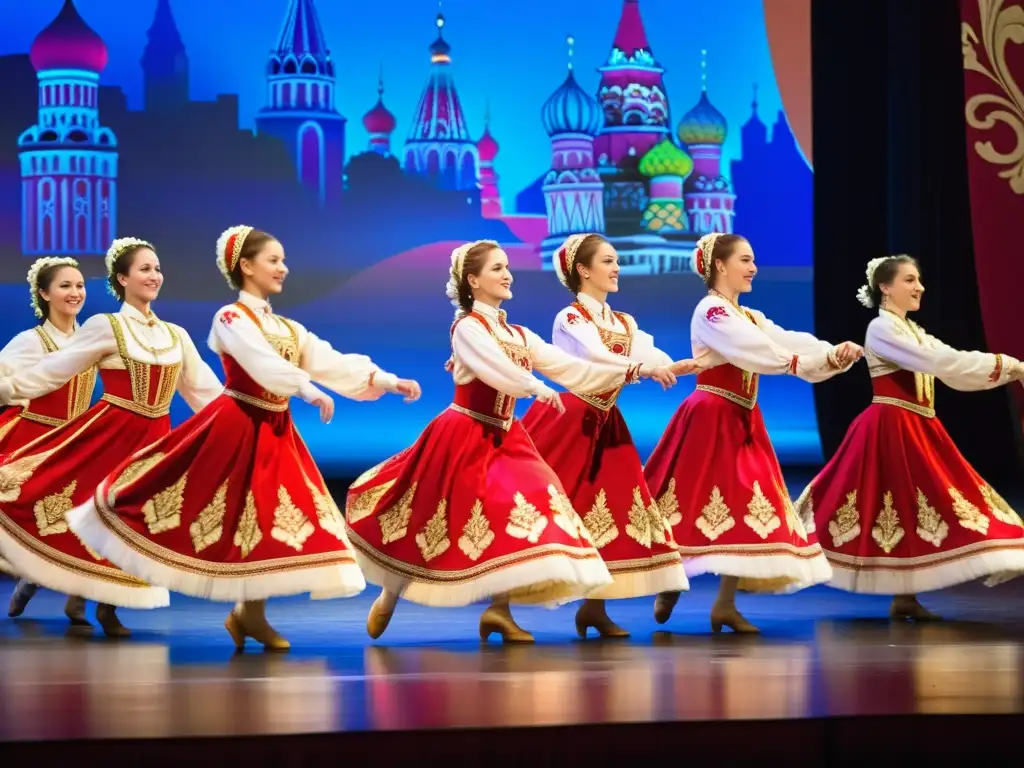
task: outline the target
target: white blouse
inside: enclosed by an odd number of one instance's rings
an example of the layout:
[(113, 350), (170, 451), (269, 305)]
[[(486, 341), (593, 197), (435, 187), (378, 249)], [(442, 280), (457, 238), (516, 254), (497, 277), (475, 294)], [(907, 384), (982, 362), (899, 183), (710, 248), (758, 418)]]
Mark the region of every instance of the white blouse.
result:
[[(693, 356), (702, 358), (702, 364), (708, 367), (729, 363), (745, 371), (765, 375), (793, 374), (810, 383), (822, 382), (850, 368), (853, 362), (841, 368), (836, 361), (835, 354), (836, 346), (818, 339), (810, 333), (785, 330), (772, 322), (761, 312), (746, 308), (741, 309), (718, 295), (708, 295), (698, 303), (691, 320), (691, 339)], [(754, 318), (754, 323), (746, 316), (745, 311)], [(796, 357), (796, 368), (791, 367)]]
[(1021, 362), (1011, 356), (972, 351), (960, 351), (943, 343), (912, 321), (885, 310), (880, 310), (879, 314), (868, 326), (865, 344), (866, 355), (872, 377), (882, 376), (901, 369), (935, 377), (951, 388), (962, 391), (988, 390), (1005, 384), (1021, 374)]
[[(35, 365), (48, 353), (35, 327), (16, 334), (0, 352), (0, 377), (7, 377), (22, 369)], [(79, 328), (77, 322), (71, 334), (66, 334), (46, 319), (41, 326), (58, 349), (63, 349), (71, 342)], [(21, 406), (27, 405), (28, 400), (21, 400), (9, 404)]]
[[(299, 396), (308, 403), (322, 394), (310, 381), (315, 381), (349, 399), (366, 401), (379, 399), (384, 393), (395, 392), (398, 377), (381, 370), (369, 357), (359, 354), (343, 354), (293, 320), (286, 321), (274, 314), (268, 302), (243, 290), (239, 295), (239, 301), (252, 311), (261, 323), (259, 327), (234, 304), (221, 308), (215, 316), (208, 342), (210, 349), (219, 355), (223, 353), (232, 357), (254, 381), (267, 391), (280, 397)], [(286, 337), (292, 336), (292, 328), (295, 333), (300, 354), (299, 366), (292, 364), (279, 355), (264, 334)]]
[[(625, 326), (607, 304), (602, 304), (582, 291), (577, 296), (577, 300), (589, 313), (593, 319), (593, 324), (583, 317), (575, 306), (570, 306), (562, 310), (555, 318), (552, 334), (552, 341), (554, 345), (577, 357), (597, 362), (615, 364), (625, 360), (643, 364), (650, 368), (672, 365), (673, 359), (655, 346), (653, 336), (641, 330), (632, 316), (623, 314), (630, 327)], [(632, 336), (630, 353), (627, 357), (610, 351), (600, 337), (599, 329)]]
[[(176, 390), (194, 411), (200, 410), (222, 393), (222, 385), (212, 370), (202, 359), (187, 332), (179, 326), (158, 320), (152, 313), (147, 317), (130, 305), (122, 304), (120, 311), (113, 317), (120, 326), (128, 357), (140, 362), (159, 365), (182, 363)], [(57, 389), (70, 379), (96, 365), (101, 369), (124, 369), (114, 330), (105, 315), (94, 315), (87, 320), (62, 349), (46, 355), (30, 367), (20, 368), (0, 380), (0, 403), (9, 404), (14, 401), (38, 398)], [(178, 340), (175, 345), (170, 328)]]
[[(540, 380), (514, 363), (491, 335), (492, 331), (501, 340), (520, 346), (525, 342), (516, 330), (504, 327), (505, 312), (475, 301), (472, 310), (486, 318), (490, 326), (490, 331), (477, 321), (467, 318), (457, 324), (453, 334), (453, 379), (458, 386), (478, 378), (489, 386), (511, 397), (520, 398), (552, 394), (552, 390)], [(526, 343), (534, 369), (571, 391), (587, 394), (598, 394), (629, 383), (631, 370), (635, 374), (637, 366), (621, 358), (613, 364), (586, 361), (546, 342), (530, 330), (523, 327)]]

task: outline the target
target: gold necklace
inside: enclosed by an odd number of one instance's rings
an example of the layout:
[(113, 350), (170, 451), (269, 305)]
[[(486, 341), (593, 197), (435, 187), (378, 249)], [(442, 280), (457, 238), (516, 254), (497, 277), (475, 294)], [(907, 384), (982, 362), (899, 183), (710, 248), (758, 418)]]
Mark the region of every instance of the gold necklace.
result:
[[(137, 344), (144, 350), (153, 355), (154, 359), (159, 360), (159, 355), (172, 351), (176, 346), (176, 341), (173, 334), (167, 329), (172, 341), (169, 347), (159, 348), (145, 344), (136, 334), (133, 329), (131, 322), (126, 324), (130, 335)], [(134, 320), (147, 327), (153, 327), (134, 318), (127, 316), (128, 321)], [(162, 321), (158, 321), (154, 316), (154, 322), (166, 326)]]

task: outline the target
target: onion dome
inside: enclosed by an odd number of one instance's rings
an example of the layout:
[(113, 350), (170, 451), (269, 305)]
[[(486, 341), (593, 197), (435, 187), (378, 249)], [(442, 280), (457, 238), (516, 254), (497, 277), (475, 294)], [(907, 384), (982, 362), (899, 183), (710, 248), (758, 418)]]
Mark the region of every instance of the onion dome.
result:
[(495, 158), (499, 150), (499, 146), (495, 139), (490, 135), (489, 127), (485, 129), (484, 133), (477, 143), (477, 147), (479, 158), (481, 162), (492, 162)]
[(394, 131), (397, 124), (394, 115), (385, 107), (381, 98), (379, 98), (377, 104), (369, 111), (364, 116), (362, 121), (366, 131), (371, 134), (388, 134)]
[(711, 104), (706, 91), (702, 91), (699, 101), (690, 111), (685, 114), (678, 125), (677, 134), (681, 142), (688, 146), (707, 144), (724, 144), (728, 129), (725, 117)]
[(667, 175), (685, 178), (692, 172), (694, 165), (690, 156), (678, 147), (669, 139), (665, 139), (656, 145), (643, 156), (639, 163), (638, 170), (645, 176), (649, 178)]
[(81, 18), (72, 0), (65, 0), (64, 4), (56, 18), (35, 39), (30, 50), (30, 61), (37, 72), (58, 69), (83, 70), (99, 74), (105, 67), (108, 60), (107, 48), (101, 37)]
[(541, 111), (542, 124), (550, 137), (560, 134), (573, 133), (596, 136), (603, 125), (603, 112), (597, 101), (579, 86), (570, 70), (566, 80), (545, 102)]

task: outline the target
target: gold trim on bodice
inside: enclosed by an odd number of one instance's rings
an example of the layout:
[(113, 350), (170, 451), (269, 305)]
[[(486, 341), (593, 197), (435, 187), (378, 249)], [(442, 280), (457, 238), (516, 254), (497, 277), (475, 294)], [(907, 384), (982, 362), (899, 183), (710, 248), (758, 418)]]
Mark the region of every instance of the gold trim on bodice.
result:
[[(182, 366), (181, 362), (166, 364), (147, 363), (136, 360), (129, 355), (123, 329), (117, 317), (112, 314), (106, 314), (115, 337), (118, 353), (128, 374), (132, 392), (131, 400), (105, 392), (101, 400), (148, 418), (160, 418), (169, 414), (171, 404)], [(178, 337), (169, 324), (160, 321), (169, 333), (172, 343), (165, 351), (169, 351), (180, 344)], [(156, 396), (153, 404), (148, 403), (154, 370), (158, 376)]]
[[(760, 378), (759, 374), (740, 369), (736, 366), (731, 366), (741, 371), (743, 392), (747, 397), (729, 390), (711, 385), (697, 384), (695, 389), (713, 394), (724, 398), (749, 410), (753, 410), (757, 402)], [(753, 314), (741, 306), (729, 300), (716, 291), (712, 290), (708, 294), (722, 299), (732, 308), (756, 326), (759, 327), (756, 319)]]
[[(935, 376), (913, 371), (916, 402), (912, 402), (898, 398), (875, 395), (872, 399), (873, 403), (893, 405), (927, 418), (935, 418)], [(869, 348), (865, 349), (870, 378), (879, 378), (905, 369), (885, 359)], [(912, 321), (886, 309), (880, 310), (890, 315), (897, 321), (898, 334), (912, 337), (920, 347), (925, 347), (919, 326)]]
[[(30, 410), (32, 405), (31, 401), (25, 406), (20, 415), (23, 419), (47, 426), (58, 427), (79, 416), (89, 408), (95, 384), (97, 368), (93, 366), (78, 374), (67, 383), (67, 404), (65, 412), (67, 418), (62, 418), (36, 413)], [(42, 326), (37, 326), (34, 330), (39, 338), (45, 355), (58, 351), (59, 347)]]
[[(590, 312), (581, 302), (577, 301), (571, 305), (589, 322), (594, 325), (603, 344), (609, 352), (628, 358), (631, 353), (633, 338), (633, 334), (625, 314), (613, 311), (612, 315), (618, 319), (626, 329), (626, 333), (606, 329), (597, 323)], [(619, 395), (625, 386), (625, 383), (607, 392), (595, 394), (573, 391), (573, 395), (599, 410), (610, 411), (615, 405)]]
[[(290, 331), (288, 336), (269, 333), (264, 327), (256, 312), (239, 300), (234, 305), (245, 313), (255, 324), (265, 339), (279, 356), (296, 367), (300, 365), (301, 353), (297, 331), (290, 321), (280, 315), (272, 315)], [(247, 404), (273, 412), (282, 412), (288, 410), (290, 397), (280, 396), (265, 390), (258, 396), (247, 394), (233, 389), (225, 388), (224, 394)]]

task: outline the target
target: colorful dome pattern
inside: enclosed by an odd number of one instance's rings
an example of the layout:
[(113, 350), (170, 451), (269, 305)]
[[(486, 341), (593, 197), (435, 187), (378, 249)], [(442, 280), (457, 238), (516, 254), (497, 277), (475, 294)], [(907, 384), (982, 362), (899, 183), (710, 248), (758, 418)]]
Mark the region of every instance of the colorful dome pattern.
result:
[(571, 71), (565, 81), (545, 102), (541, 111), (541, 117), (544, 128), (549, 136), (568, 133), (575, 133), (596, 136), (603, 126), (603, 112), (597, 101), (580, 87)]
[(694, 166), (692, 158), (669, 139), (666, 139), (656, 145), (641, 158), (638, 168), (640, 173), (649, 178), (668, 175), (686, 178), (692, 171)]
[(100, 36), (81, 18), (72, 0), (66, 0), (57, 16), (35, 39), (30, 50), (30, 61), (37, 72), (60, 69), (89, 71), (97, 74), (103, 71), (108, 61), (107, 47)]
[(699, 101), (690, 111), (685, 114), (678, 125), (677, 136), (682, 143), (688, 146), (704, 144), (724, 144), (728, 129), (727, 122), (724, 116), (713, 106), (708, 98), (706, 91), (702, 91)]

